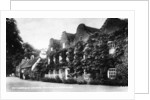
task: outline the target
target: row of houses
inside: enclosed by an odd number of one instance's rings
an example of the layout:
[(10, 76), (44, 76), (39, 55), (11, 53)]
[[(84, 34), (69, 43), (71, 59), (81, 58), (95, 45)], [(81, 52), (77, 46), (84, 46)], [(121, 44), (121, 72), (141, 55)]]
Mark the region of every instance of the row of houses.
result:
[[(117, 74), (117, 70), (113, 64), (114, 59), (112, 60), (116, 52), (116, 43), (107, 38), (108, 35), (104, 32), (109, 31), (105, 29), (106, 26), (99, 29), (94, 28), (87, 26), (83, 24), (80, 24), (77, 28), (77, 29), (76, 33), (72, 34), (73, 33), (67, 33), (65, 30), (62, 34), (62, 36), (60, 40), (55, 39), (51, 38), (49, 42), (49, 46), (47, 51), (43, 52), (40, 53), (39, 57), (31, 57), (30, 60), (26, 59), (26, 58), (22, 60), (22, 61), (19, 66), (18, 64), (17, 72), (19, 73), (18, 76), (25, 79), (28, 77), (26, 76), (38, 79), (42, 78), (55, 79), (59, 78), (61, 80), (76, 79), (74, 80), (79, 79), (85, 81), (89, 81), (95, 79), (101, 79), (105, 77), (105, 79), (112, 79), (110, 80), (116, 79)], [(97, 60), (101, 59), (105, 59), (105, 57), (100, 58), (91, 56), (87, 51), (89, 51), (93, 53), (93, 51), (96, 52), (98, 51), (97, 46), (100, 48), (102, 45), (107, 47), (105, 50), (105, 48), (97, 54), (103, 53), (104, 50), (108, 55), (107, 58), (111, 58), (111, 61), (107, 61), (105, 66), (103, 67), (99, 67), (99, 63), (98, 66), (94, 65)], [(101, 36), (105, 36), (106, 39), (101, 40)], [(118, 30), (118, 27), (114, 29)], [(105, 35), (100, 35), (100, 34), (104, 34)], [(113, 29), (112, 26), (111, 29)], [(107, 23), (109, 22), (104, 22)], [(93, 64), (94, 66), (91, 65)]]

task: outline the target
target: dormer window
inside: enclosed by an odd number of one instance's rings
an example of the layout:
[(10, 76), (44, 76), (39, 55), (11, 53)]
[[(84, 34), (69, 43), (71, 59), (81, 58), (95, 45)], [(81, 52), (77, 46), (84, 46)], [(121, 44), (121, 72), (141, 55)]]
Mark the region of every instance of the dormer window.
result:
[(109, 48), (109, 54), (114, 54), (116, 50), (113, 46), (110, 50)]
[(48, 64), (50, 64), (50, 59), (48, 57)]
[(55, 56), (53, 59), (54, 62), (56, 62)]
[(63, 43), (63, 48), (65, 48), (65, 43)]
[(59, 54), (59, 61), (63, 60), (62, 59), (62, 58)]
[(116, 50), (115, 43), (112, 41), (108, 41), (108, 43), (107, 43), (109, 47), (109, 54), (112, 54), (110, 55), (115, 54)]
[(34, 55), (31, 55), (30, 59), (33, 60), (34, 59)]
[(51, 51), (53, 51), (53, 47), (51, 47)]
[(69, 62), (69, 58), (68, 57), (66, 58), (67, 62)]
[(84, 54), (83, 57), (84, 61), (86, 57), (85, 56)]

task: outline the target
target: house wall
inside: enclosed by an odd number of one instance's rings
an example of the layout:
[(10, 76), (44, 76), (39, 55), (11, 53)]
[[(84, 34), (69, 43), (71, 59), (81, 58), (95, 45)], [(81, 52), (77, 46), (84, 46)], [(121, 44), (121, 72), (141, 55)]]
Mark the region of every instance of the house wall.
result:
[(47, 75), (45, 77), (52, 79), (60, 78), (61, 80), (65, 79), (66, 80), (69, 78), (67, 77), (69, 73), (68, 70), (68, 68), (59, 68), (61, 69), (57, 69), (49, 70), (49, 71)]

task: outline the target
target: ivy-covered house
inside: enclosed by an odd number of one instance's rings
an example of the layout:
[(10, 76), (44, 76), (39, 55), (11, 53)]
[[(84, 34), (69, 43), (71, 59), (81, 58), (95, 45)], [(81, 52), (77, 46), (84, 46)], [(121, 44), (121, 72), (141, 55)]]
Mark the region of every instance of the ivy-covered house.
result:
[[(51, 38), (49, 42), (49, 46), (47, 52), (47, 56), (40, 70), (40, 66), (37, 72), (45, 72), (45, 77), (50, 78), (48, 79), (58, 80), (62, 82), (72, 79), (78, 83), (100, 84), (117, 85), (128, 85), (128, 20), (126, 19), (108, 18), (100, 29), (93, 28), (85, 25), (84, 24), (80, 24), (77, 28), (76, 33), (72, 34), (65, 31), (63, 32), (60, 40), (55, 39)], [(29, 65), (29, 66), (34, 64), (27, 63), (26, 61), (22, 61), (18, 67), (19, 70), (19, 66), (24, 66), (24, 64)], [(35, 61), (29, 60), (33, 63)]]

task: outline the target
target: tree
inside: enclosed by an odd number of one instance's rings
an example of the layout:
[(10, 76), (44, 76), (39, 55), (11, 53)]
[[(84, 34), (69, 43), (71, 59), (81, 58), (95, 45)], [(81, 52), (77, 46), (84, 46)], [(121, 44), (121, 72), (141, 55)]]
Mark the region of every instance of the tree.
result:
[(30, 59), (31, 55), (34, 55), (35, 57), (39, 55), (40, 51), (34, 48), (31, 44), (27, 43), (23, 43), (24, 53), (24, 57), (26, 57)]
[(20, 33), (17, 27), (17, 23), (15, 19), (11, 18), (6, 18), (6, 64), (7, 62), (6, 67), (6, 75), (8, 75), (14, 72), (15, 70), (15, 66), (19, 64), (21, 61), (21, 60), (23, 57), (24, 50), (22, 45), (23, 41), (19, 34)]

